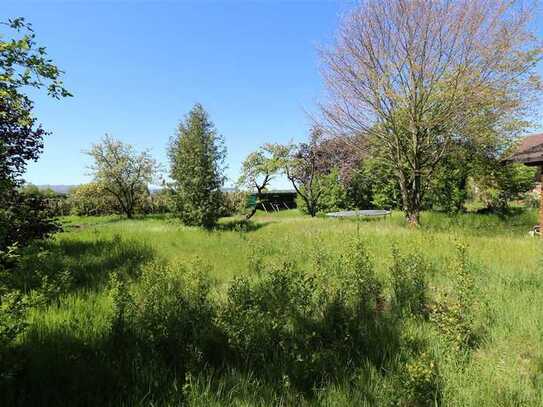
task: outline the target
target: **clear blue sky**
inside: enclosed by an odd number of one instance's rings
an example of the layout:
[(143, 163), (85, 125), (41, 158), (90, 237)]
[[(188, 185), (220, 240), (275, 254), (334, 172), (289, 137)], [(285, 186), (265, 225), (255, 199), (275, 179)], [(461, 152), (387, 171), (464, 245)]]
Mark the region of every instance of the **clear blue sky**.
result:
[(310, 121), (306, 112), (313, 110), (322, 91), (317, 46), (330, 41), (340, 16), (349, 6), (348, 2), (204, 1), (109, 1), (10, 1), (2, 0), (2, 20), (21, 15), (33, 24), (39, 43), (46, 46), (51, 57), (65, 72), (65, 84), (75, 97), (59, 101), (47, 98), (42, 94), (35, 99), (37, 117), (52, 134), (47, 139), (44, 153), (38, 162), (30, 165), (25, 178), (33, 184), (77, 184), (89, 180), (86, 168), (90, 160), (81, 152), (101, 138), (106, 132), (141, 149), (149, 148), (155, 157), (167, 166), (166, 146), (178, 122), (196, 102), (202, 103), (226, 141), (229, 179), (236, 180), (243, 157), (265, 142), (305, 138)]
[[(283, 142), (305, 138), (310, 122), (307, 113), (315, 110), (316, 102), (322, 94), (317, 47), (331, 41), (340, 16), (353, 4), (347, 1), (200, 1), (58, 1), (1, 0), (2, 4), (1, 20), (21, 15), (33, 24), (39, 43), (46, 46), (51, 57), (66, 72), (65, 83), (75, 97), (60, 101), (49, 99), (42, 94), (36, 97), (36, 112), (40, 122), (53, 134), (47, 138), (45, 152), (38, 162), (29, 166), (25, 179), (35, 184), (76, 184), (90, 180), (86, 168), (90, 160), (81, 152), (101, 138), (106, 132), (141, 149), (149, 148), (157, 159), (167, 166), (166, 146), (178, 122), (196, 102), (202, 103), (226, 141), (229, 183), (237, 178), (241, 160), (264, 142)], [(284, 181), (278, 180), (275, 187), (285, 187)]]

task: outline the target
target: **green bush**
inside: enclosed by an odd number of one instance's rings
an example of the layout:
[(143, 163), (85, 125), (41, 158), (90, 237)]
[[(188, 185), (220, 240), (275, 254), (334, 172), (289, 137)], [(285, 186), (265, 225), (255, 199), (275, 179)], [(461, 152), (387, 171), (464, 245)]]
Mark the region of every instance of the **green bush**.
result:
[(396, 175), (392, 169), (385, 161), (375, 158), (369, 158), (363, 161), (359, 169), (354, 173), (347, 186), (347, 195), (351, 206), (361, 209), (384, 208), (397, 208), (401, 206), (401, 195)]
[(458, 351), (469, 350), (474, 344), (475, 337), (474, 314), (476, 303), (476, 297), (473, 273), (474, 273), (474, 266), (469, 259), (464, 245), (460, 244), (457, 247), (457, 255), (450, 265), (449, 272), (453, 284), (452, 289), (447, 291), (442, 289), (438, 291), (436, 300), (432, 306), (431, 319), (445, 339)]
[(354, 242), (343, 255), (330, 262), (317, 274), (306, 274), (289, 261), (265, 268), (258, 277), (239, 277), (231, 284), (226, 301), (219, 314), (219, 321), (232, 349), (232, 354), (244, 366), (260, 373), (276, 382), (285, 381), (308, 392), (317, 384), (335, 377), (365, 359), (374, 357), (386, 347), (377, 322), (382, 316), (382, 298), (381, 285), (375, 277), (372, 265), (359, 242)]
[(248, 193), (243, 191), (236, 191), (234, 192), (224, 192), (223, 194), (221, 206), (220, 211), (220, 216), (226, 217), (230, 216), (239, 215), (245, 215), (248, 211)]
[(523, 198), (525, 194), (534, 189), (536, 180), (536, 172), (535, 168), (516, 163), (514, 164), (503, 165), (500, 163), (495, 165), (484, 174), (476, 177), (474, 181), (477, 187), (477, 192), (474, 199), (482, 201), (488, 209), (498, 211), (506, 211), (512, 201)]
[(404, 365), (404, 369), (402, 373), (404, 393), (402, 395), (403, 400), (401, 405), (432, 406), (439, 405), (440, 395), (440, 379), (438, 365), (430, 353), (424, 352), (415, 358), (409, 361)]
[(71, 190), (68, 196), (68, 200), (72, 209), (72, 213), (79, 216), (107, 215), (116, 213), (118, 210), (118, 204), (112, 196), (104, 189), (103, 185), (92, 181), (91, 183), (83, 184)]
[(406, 315), (425, 315), (427, 310), (427, 276), (430, 271), (430, 267), (426, 260), (418, 253), (403, 254), (394, 246), (392, 251), (393, 261), (390, 271), (392, 280), (393, 298), (393, 305), (395, 310), (401, 314)]
[(160, 263), (152, 263), (143, 269), (139, 284), (133, 294), (129, 316), (139, 340), (149, 349), (161, 357), (165, 363), (174, 367), (185, 369), (203, 363), (214, 352), (213, 343), (217, 338), (213, 320), (215, 313), (215, 308), (209, 297), (211, 286), (211, 282), (204, 268), (197, 263), (188, 268), (181, 266), (173, 266)]
[(27, 194), (23, 192), (12, 191), (11, 193), (0, 196), (0, 250), (4, 250), (8, 247), (16, 244), (19, 247), (23, 247), (35, 240), (45, 239), (60, 230), (60, 226), (54, 218), (53, 214), (48, 206), (46, 199), (42, 195)]

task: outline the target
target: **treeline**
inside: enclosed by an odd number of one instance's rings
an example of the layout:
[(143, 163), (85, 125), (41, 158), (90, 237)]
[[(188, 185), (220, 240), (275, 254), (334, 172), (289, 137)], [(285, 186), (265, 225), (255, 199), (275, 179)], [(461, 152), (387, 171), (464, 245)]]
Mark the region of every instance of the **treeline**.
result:
[[(67, 193), (59, 193), (50, 188), (41, 189), (34, 185), (28, 183), (19, 190), (20, 195), (29, 197), (41, 201), (51, 217), (57, 217), (73, 215), (80, 216), (95, 216), (116, 215), (124, 213), (114, 198), (106, 192), (100, 184), (92, 182), (72, 187)], [(147, 188), (137, 196), (133, 214), (137, 215), (160, 214), (170, 214), (175, 213), (175, 198), (173, 189), (164, 187), (153, 190)], [(222, 192), (219, 210), (220, 216), (231, 216), (236, 214), (247, 204), (248, 194), (242, 191)]]
[[(264, 191), (268, 188), (272, 179), (280, 173), (286, 176), (298, 194), (298, 208), (313, 216), (321, 212), (330, 212), (345, 209), (370, 209), (374, 208), (405, 209), (401, 186), (394, 166), (388, 159), (375, 138), (358, 136), (344, 137), (326, 137), (322, 128), (316, 126), (311, 130), (308, 142), (287, 145), (265, 144), (247, 157), (243, 163), (239, 184), (256, 191), (258, 201), (265, 199)], [(437, 164), (431, 178), (427, 179), (420, 196), (420, 209), (455, 213), (465, 211), (469, 202), (483, 210), (503, 213), (508, 211), (512, 202), (521, 199), (527, 204), (533, 206), (538, 205), (538, 199), (528, 194), (535, 188), (536, 170), (520, 164), (503, 162), (512, 144), (500, 138), (482, 145), (458, 139), (451, 148), (451, 153)], [(252, 217), (253, 210), (247, 216)]]

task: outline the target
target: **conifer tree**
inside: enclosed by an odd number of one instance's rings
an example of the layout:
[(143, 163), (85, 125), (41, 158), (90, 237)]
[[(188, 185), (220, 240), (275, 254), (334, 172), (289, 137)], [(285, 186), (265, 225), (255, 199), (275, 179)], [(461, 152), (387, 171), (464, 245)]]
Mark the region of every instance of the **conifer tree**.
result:
[(225, 150), (222, 137), (218, 134), (206, 111), (200, 104), (196, 104), (186, 117), (178, 126), (176, 134), (170, 143), (169, 154), (171, 165), (171, 176), (175, 193), (176, 210), (177, 214), (184, 224), (194, 226), (202, 226), (206, 228), (212, 228), (218, 220), (223, 197), (221, 191), (225, 178), (223, 174), (224, 168)]

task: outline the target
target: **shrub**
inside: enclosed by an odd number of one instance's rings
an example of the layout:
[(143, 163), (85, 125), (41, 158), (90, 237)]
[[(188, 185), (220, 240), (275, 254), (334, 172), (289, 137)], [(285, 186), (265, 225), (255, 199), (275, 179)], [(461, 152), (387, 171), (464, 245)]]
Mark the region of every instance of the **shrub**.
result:
[(247, 212), (248, 206), (248, 193), (241, 191), (237, 191), (233, 192), (227, 192), (223, 193), (223, 197), (220, 212), (220, 216), (227, 217), (237, 215), (245, 215), (248, 211)]
[(230, 343), (237, 352), (245, 364), (261, 368), (265, 368), (269, 363), (277, 363), (276, 358), (281, 358), (293, 351), (293, 330), (298, 328), (297, 324), (305, 315), (309, 316), (313, 293), (313, 280), (294, 268), (293, 264), (287, 262), (266, 271), (268, 272), (260, 278), (252, 280), (246, 277), (239, 277), (235, 279), (229, 289), (226, 303), (220, 314), (220, 320)]
[(172, 266), (161, 263), (152, 263), (143, 269), (139, 285), (133, 295), (134, 299), (130, 314), (136, 333), (143, 344), (160, 356), (164, 362), (176, 368), (189, 368), (206, 360), (205, 356), (213, 353), (213, 343), (216, 339), (213, 320), (215, 313), (215, 308), (209, 297), (211, 282), (206, 271), (200, 264), (196, 263), (189, 268), (181, 266)]
[(439, 405), (440, 394), (440, 378), (437, 363), (429, 353), (424, 352), (415, 358), (409, 361), (404, 365), (403, 378), (403, 382), (404, 394), (402, 394), (403, 401), (402, 405), (431, 406)]
[(394, 246), (392, 251), (393, 259), (393, 263), (390, 270), (392, 280), (393, 298), (393, 306), (396, 311), (403, 315), (425, 315), (427, 308), (427, 286), (426, 279), (430, 269), (429, 265), (423, 257), (418, 253), (403, 254)]
[(45, 199), (41, 195), (27, 194), (15, 191), (0, 198), (0, 250), (4, 250), (8, 247), (16, 244), (20, 247), (28, 245), (31, 241), (46, 238), (60, 230), (60, 225), (55, 221), (54, 217), (49, 208)]
[(535, 174), (536, 170), (532, 167), (528, 167), (521, 164), (516, 163), (507, 165), (496, 165), (489, 170), (483, 175), (476, 178), (475, 181), (478, 188), (477, 198), (485, 203), (487, 208), (499, 211), (504, 211), (508, 209), (511, 201), (522, 198), (528, 192), (534, 188), (536, 179)]
[(438, 330), (449, 343), (458, 351), (467, 350), (474, 344), (474, 318), (475, 294), (473, 274), (473, 265), (468, 258), (465, 245), (459, 244), (457, 247), (457, 255), (450, 264), (449, 272), (453, 283), (452, 289), (448, 291), (441, 290), (437, 293), (437, 297), (432, 307), (431, 319), (436, 325)]
[(118, 204), (112, 196), (106, 192), (103, 185), (95, 182), (81, 185), (73, 189), (70, 193), (68, 197), (73, 214), (81, 216), (102, 215), (106, 215), (116, 213), (118, 210)]
[(381, 310), (384, 302), (382, 295), (382, 285), (376, 277), (373, 264), (364, 246), (363, 241), (357, 238), (347, 243), (346, 248), (341, 258), (341, 275), (336, 277), (340, 281), (342, 293), (351, 305), (356, 306), (358, 313), (367, 317), (377, 310)]
[(333, 261), (327, 262), (320, 272), (310, 275), (303, 272), (289, 261), (267, 267), (256, 277), (237, 277), (229, 289), (226, 302), (220, 311), (219, 322), (231, 346), (234, 357), (246, 367), (259, 372), (277, 383), (285, 381), (308, 392), (317, 384), (337, 376), (362, 360), (380, 354), (385, 345), (377, 322), (381, 315), (381, 285), (375, 277), (372, 266), (359, 241), (350, 246), (346, 253)]
[[(318, 175), (315, 181), (313, 181), (319, 185), (320, 194), (317, 203), (317, 212), (323, 212), (321, 213), (340, 211), (349, 207), (346, 190), (341, 181), (339, 171), (337, 168), (333, 168), (330, 173), (323, 175)], [(296, 201), (297, 207), (303, 213), (308, 214), (309, 212), (306, 201), (299, 196)]]
[(25, 316), (28, 304), (25, 298), (19, 291), (7, 290), (0, 290), (0, 359), (2, 353), (24, 329), (26, 326), (26, 321)]
[[(27, 326), (26, 315), (29, 305), (27, 298), (20, 292), (16, 290), (10, 290), (0, 285), (0, 384), (10, 379), (17, 369), (18, 361), (16, 357), (9, 350), (15, 339), (24, 331)], [(2, 272), (2, 267), (0, 264), (0, 272)]]
[(347, 186), (347, 195), (352, 206), (360, 209), (383, 208), (396, 208), (400, 207), (401, 195), (397, 178), (394, 172), (386, 162), (377, 158), (368, 158), (362, 162), (359, 169), (354, 173)]

